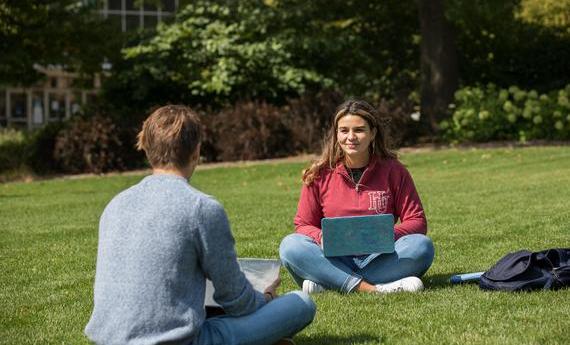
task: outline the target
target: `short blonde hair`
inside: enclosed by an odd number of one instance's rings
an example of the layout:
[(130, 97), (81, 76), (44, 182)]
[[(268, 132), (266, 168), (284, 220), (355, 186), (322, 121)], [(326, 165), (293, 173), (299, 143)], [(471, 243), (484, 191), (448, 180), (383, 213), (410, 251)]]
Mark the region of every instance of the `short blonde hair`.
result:
[(144, 121), (142, 128), (137, 137), (137, 149), (145, 151), (148, 160), (153, 168), (185, 168), (190, 162), (191, 156), (199, 146), (202, 134), (201, 131), (201, 124), (198, 116), (193, 110), (186, 106), (180, 105), (168, 105), (159, 108), (152, 112), (150, 116)]

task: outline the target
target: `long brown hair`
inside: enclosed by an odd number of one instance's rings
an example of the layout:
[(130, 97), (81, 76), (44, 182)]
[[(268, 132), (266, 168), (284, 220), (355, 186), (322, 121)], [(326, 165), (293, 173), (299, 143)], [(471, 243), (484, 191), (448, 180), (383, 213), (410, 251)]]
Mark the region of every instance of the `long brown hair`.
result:
[(388, 148), (388, 140), (385, 128), (380, 123), (378, 114), (375, 108), (363, 100), (359, 100), (351, 99), (341, 104), (336, 110), (332, 124), (323, 142), (323, 149), (320, 157), (307, 169), (303, 173), (302, 179), (304, 184), (309, 185), (318, 177), (320, 172), (325, 168), (334, 169), (338, 162), (345, 159), (343, 150), (340, 147), (337, 140), (338, 123), (341, 118), (348, 115), (354, 115), (363, 118), (368, 124), (371, 131), (376, 130), (375, 138), (369, 147), (370, 155), (376, 155), (381, 159), (393, 159), (397, 158), (397, 154)]

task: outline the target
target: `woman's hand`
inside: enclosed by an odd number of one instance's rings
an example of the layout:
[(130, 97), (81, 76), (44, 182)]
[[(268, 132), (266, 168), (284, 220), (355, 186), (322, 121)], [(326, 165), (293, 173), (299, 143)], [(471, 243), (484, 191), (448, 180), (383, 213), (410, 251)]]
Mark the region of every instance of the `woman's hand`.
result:
[(268, 302), (278, 297), (277, 291), (276, 291), (279, 286), (281, 282), (279, 275), (276, 280), (269, 285), (264, 291), (264, 295), (267, 302)]

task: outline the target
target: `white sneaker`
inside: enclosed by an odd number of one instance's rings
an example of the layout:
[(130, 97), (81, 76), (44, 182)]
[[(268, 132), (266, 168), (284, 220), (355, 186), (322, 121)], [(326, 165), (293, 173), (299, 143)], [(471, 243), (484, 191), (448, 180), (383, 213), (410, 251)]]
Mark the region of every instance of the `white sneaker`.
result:
[(321, 285), (312, 281), (308, 280), (304, 280), (302, 286), (302, 291), (309, 294), (320, 293), (325, 291), (325, 288)]
[(422, 282), (418, 277), (411, 276), (389, 283), (383, 284), (379, 284), (375, 285), (376, 289), (378, 293), (383, 293), (406, 292), (417, 292), (423, 290), (424, 287)]

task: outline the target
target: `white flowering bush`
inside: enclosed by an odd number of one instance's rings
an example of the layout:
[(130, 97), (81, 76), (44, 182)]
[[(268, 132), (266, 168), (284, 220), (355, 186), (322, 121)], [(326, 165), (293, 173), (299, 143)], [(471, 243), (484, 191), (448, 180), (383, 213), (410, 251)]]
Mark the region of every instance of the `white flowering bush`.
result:
[(453, 112), (451, 118), (440, 123), (443, 134), (447, 140), (461, 142), (469, 141), (482, 142), (496, 140), (515, 140), (522, 141), (539, 139), (554, 140), (570, 140), (570, 83), (565, 88), (545, 93), (540, 93), (535, 90), (523, 90), (514, 85), (506, 89), (501, 89), (492, 84), (485, 86), (465, 87), (455, 92), (455, 103), (449, 106)]

